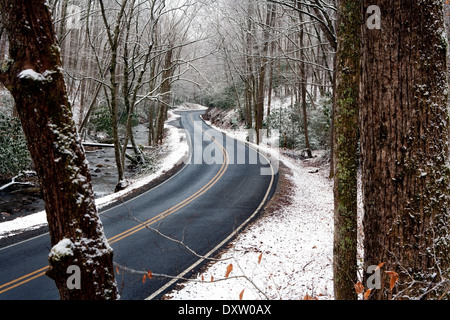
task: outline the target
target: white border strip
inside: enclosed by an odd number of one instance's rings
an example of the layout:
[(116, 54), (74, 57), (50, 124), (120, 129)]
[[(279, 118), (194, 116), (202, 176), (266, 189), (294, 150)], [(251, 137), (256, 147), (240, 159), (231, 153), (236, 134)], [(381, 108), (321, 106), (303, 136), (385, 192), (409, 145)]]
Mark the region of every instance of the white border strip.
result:
[(232, 239), (235, 235), (257, 215), (262, 208), (266, 202), (271, 192), (275, 177), (274, 169), (271, 162), (264, 154), (257, 150), (247, 143), (234, 138), (228, 137), (234, 139), (239, 142), (243, 143), (264, 157), (270, 165), (271, 170), (272, 174), (271, 177), (271, 181), (264, 197), (258, 207), (247, 220), (246, 220), (238, 227), (226, 238), (221, 242), (214, 248), (207, 253), (204, 257), (198, 260), (193, 264), (183, 271), (173, 279), (160, 288), (151, 295), (144, 300), (152, 300), (182, 278), (214, 253), (221, 247), (226, 243)]

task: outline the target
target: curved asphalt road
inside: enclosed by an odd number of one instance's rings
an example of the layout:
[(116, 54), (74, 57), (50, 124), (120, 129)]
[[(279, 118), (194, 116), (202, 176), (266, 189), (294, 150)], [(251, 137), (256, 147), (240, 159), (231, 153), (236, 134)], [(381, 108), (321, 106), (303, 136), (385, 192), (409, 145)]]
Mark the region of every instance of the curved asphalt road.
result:
[[(276, 184), (276, 174), (265, 157), (257, 156), (255, 150), (212, 129), (198, 118), (203, 112), (181, 112), (181, 124), (187, 132), (191, 146), (190, 163), (186, 164), (175, 176), (157, 187), (129, 201), (101, 213), (101, 217), (107, 238), (114, 250), (114, 260), (120, 267), (116, 278), (122, 300), (141, 299), (157, 299), (173, 287), (176, 281), (166, 277), (156, 277), (143, 283), (143, 272), (149, 270), (154, 274), (189, 277), (204, 261), (187, 250), (178, 243), (167, 239), (146, 227), (153, 228), (174, 239), (180, 240), (200, 255), (212, 255), (232, 237), (233, 232), (236, 232), (257, 213), (268, 199)], [(48, 233), (40, 236), (0, 249), (0, 300), (15, 299), (60, 299), (54, 281), (43, 274), (48, 264), (47, 257), (51, 247)], [(267, 168), (273, 175), (261, 175), (261, 168)], [(138, 270), (139, 274), (129, 270)], [(256, 158), (258, 163), (252, 164)], [(211, 156), (215, 162), (211, 163)]]

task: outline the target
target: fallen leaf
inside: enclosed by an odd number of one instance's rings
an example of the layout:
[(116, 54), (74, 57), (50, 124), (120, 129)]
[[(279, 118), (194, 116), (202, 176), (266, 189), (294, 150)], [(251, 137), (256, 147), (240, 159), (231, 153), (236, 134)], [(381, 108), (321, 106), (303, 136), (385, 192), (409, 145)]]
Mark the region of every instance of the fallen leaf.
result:
[(214, 280), (213, 276), (211, 276), (211, 282), (215, 281)]
[(369, 297), (372, 290), (373, 289), (368, 289), (364, 294), (364, 300), (368, 300)]
[(317, 300), (319, 299), (315, 297), (311, 297), (311, 296), (307, 294), (303, 299), (304, 300)]
[(239, 295), (239, 300), (242, 300), (243, 298), (244, 290), (246, 289), (243, 289)]
[(144, 274), (143, 278), (142, 279), (142, 283), (146, 283), (145, 282), (147, 278), (147, 274)]
[(259, 256), (258, 260), (258, 264), (260, 264), (262, 259), (262, 254), (263, 256), (262, 252)]
[(204, 276), (202, 274), (202, 281), (204, 281)]
[(152, 279), (153, 277), (153, 275), (151, 271), (149, 270), (148, 269), (147, 275), (149, 279)]
[(117, 274), (120, 274), (119, 269), (116, 265), (115, 270)]
[(384, 272), (390, 276), (390, 289), (392, 292), (392, 288), (393, 289), (395, 285), (398, 280), (399, 276), (396, 272), (392, 271), (386, 271)]
[(233, 265), (231, 264), (227, 266), (227, 268), (225, 276), (227, 278), (229, 276), (233, 269)]
[(364, 293), (364, 287), (363, 285), (360, 281), (358, 282), (354, 285), (354, 287), (358, 295), (359, 294)]

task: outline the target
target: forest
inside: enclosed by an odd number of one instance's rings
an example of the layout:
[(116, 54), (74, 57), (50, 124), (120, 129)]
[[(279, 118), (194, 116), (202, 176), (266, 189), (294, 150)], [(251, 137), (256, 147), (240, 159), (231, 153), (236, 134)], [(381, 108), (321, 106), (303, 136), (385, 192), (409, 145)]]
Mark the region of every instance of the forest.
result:
[[(448, 299), (450, 295), (450, 197), (448, 90), (448, 25), (450, 9), (447, 1), (411, 1), (363, 0), (67, 0), (27, 1), (0, 0), (0, 180), (3, 184), (34, 171), (40, 183), (53, 247), (65, 239), (78, 239), (72, 259), (94, 259), (98, 271), (95, 287), (83, 282), (83, 293), (66, 289), (65, 271), (72, 262), (50, 257), (51, 273), (63, 299), (117, 299), (111, 249), (105, 239), (95, 205), (88, 165), (82, 143), (112, 144), (115, 173), (114, 192), (127, 189), (130, 172), (151, 172), (156, 165), (155, 157), (164, 145), (167, 133), (165, 125), (173, 109), (181, 105), (198, 104), (219, 115), (214, 121), (225, 124), (220, 115), (232, 112), (229, 127), (279, 132), (279, 149), (302, 159), (313, 159), (319, 150), (328, 168), (327, 176), (333, 184), (334, 214), (333, 267), (334, 299), (353, 300), (360, 294), (369, 299)], [(383, 270), (376, 288), (366, 286), (371, 280), (370, 273), (358, 278), (357, 243), (357, 203), (363, 202), (364, 270), (374, 265)], [(136, 137), (138, 127), (146, 129), (144, 139)], [(359, 178), (362, 185), (362, 200), (357, 195)], [(260, 135), (256, 135), (255, 145), (262, 143)]]

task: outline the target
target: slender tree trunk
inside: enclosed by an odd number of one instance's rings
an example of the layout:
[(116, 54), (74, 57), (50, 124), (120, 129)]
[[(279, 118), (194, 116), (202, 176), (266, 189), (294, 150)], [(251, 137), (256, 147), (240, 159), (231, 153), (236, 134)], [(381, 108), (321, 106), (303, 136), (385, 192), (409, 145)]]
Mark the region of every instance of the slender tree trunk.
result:
[(330, 179), (334, 178), (335, 170), (335, 150), (334, 146), (335, 142), (335, 123), (334, 118), (335, 120), (336, 106), (336, 79), (337, 61), (336, 54), (333, 58), (333, 70), (334, 70), (332, 78), (332, 91), (333, 89), (332, 98), (331, 123), (330, 128), (330, 170), (329, 177)]
[(253, 75), (251, 75), (246, 79), (245, 96), (244, 106), (245, 108), (245, 120), (247, 127), (248, 128), (252, 128), (253, 124), (253, 115), (252, 111), (253, 99), (253, 93), (252, 95), (254, 81), (253, 79)]
[(361, 114), (360, 119), (364, 216), (364, 268), (384, 262), (384, 269), (398, 273), (398, 280), (391, 293), (389, 286), (389, 277), (381, 272), (381, 289), (372, 291), (372, 299), (388, 299), (395, 297), (406, 299), (449, 299), (450, 254), (449, 173), (448, 161), (449, 121), (446, 69), (447, 42), (444, 26), (443, 1), (426, 0), (420, 1), (398, 1), (379, 0), (375, 1), (363, 1), (363, 11), (372, 5), (377, 5), (380, 10), (380, 29), (373, 28), (373, 19), (377, 18), (375, 13), (365, 14), (368, 24), (362, 24), (362, 59)]
[[(115, 283), (112, 258), (114, 253), (106, 240), (101, 222), (97, 214), (87, 162), (72, 116), (62, 72), (60, 54), (46, 1), (10, 0), (0, 0), (0, 10), (2, 23), (10, 39), (10, 60), (3, 62), (0, 74), (0, 79), (11, 92), (14, 97), (33, 161), (39, 178), (47, 215), (52, 247), (49, 257), (50, 269), (48, 275), (54, 279), (62, 299), (113, 299), (117, 297), (117, 288)], [(77, 266), (80, 271), (80, 289), (69, 289), (67, 285), (69, 266)]]
[(339, 300), (357, 299), (357, 294), (354, 287), (357, 281), (357, 198), (358, 136), (357, 132), (358, 122), (360, 72), (360, 0), (340, 0), (338, 7), (338, 24), (337, 33), (338, 45), (336, 59), (337, 64), (336, 75), (336, 99), (334, 123), (335, 134), (334, 149), (335, 158), (334, 187), (334, 257), (333, 261), (335, 298)]
[(255, 110), (255, 129), (257, 133), (256, 138), (256, 143), (260, 145), (260, 137), (261, 139), (260, 130), (263, 130), (264, 114), (265, 90), (266, 86), (266, 73), (268, 64), (268, 60), (267, 56), (270, 42), (269, 43), (271, 32), (270, 28), (272, 28), (275, 16), (275, 6), (272, 4), (267, 4), (266, 20), (263, 32), (263, 41), (262, 45), (261, 52), (259, 52), (259, 64), (258, 84), (256, 89)]
[[(156, 136), (155, 131), (156, 119), (157, 119), (155, 115), (157, 110), (156, 103), (155, 101), (150, 101), (149, 112), (149, 131), (148, 140), (149, 146), (155, 145), (156, 143)], [(151, 62), (150, 71), (149, 92), (153, 92), (155, 90), (156, 86), (156, 81), (155, 77), (157, 66), (157, 59), (154, 57)], [(157, 45), (157, 39), (158, 39), (155, 34), (155, 38), (153, 42), (154, 45)]]
[(148, 127), (149, 131), (148, 138), (148, 145), (150, 146), (154, 145), (154, 119), (155, 109), (154, 102), (152, 101), (150, 101), (149, 110), (149, 123)]
[(157, 122), (158, 120), (157, 129), (157, 142), (161, 145), (163, 140), (164, 132), (164, 124), (167, 117), (168, 106), (170, 102), (170, 96), (171, 84), (172, 80), (171, 78), (174, 72), (172, 64), (173, 54), (173, 46), (169, 44), (169, 48), (166, 54), (163, 69), (162, 76), (161, 93), (162, 97), (159, 106), (158, 115)]
[[(301, 91), (301, 99), (302, 111), (305, 141), (305, 147), (308, 157), (311, 158), (312, 154), (310, 146), (308, 128), (307, 105), (306, 106), (307, 83), (307, 79), (305, 63), (306, 56), (304, 46), (304, 25), (300, 32), (300, 60), (301, 60), (300, 64), (301, 86), (300, 85)], [(302, 17), (300, 13), (300, 19), (302, 22)]]
[(109, 48), (111, 51), (111, 61), (109, 66), (110, 80), (110, 104), (112, 132), (114, 146), (114, 150), (118, 175), (118, 183), (115, 189), (116, 193), (127, 186), (124, 182), (125, 176), (125, 163), (121, 156), (121, 143), (120, 143), (118, 118), (119, 108), (118, 101), (119, 85), (117, 77), (118, 71), (119, 37), (121, 24), (125, 15), (125, 11), (128, 1), (129, 0), (122, 0), (119, 13), (118, 13), (114, 29), (112, 29), (110, 24), (108, 23), (107, 14), (102, 0), (100, 0), (99, 3), (104, 24), (108, 38)]
[(69, 0), (61, 0), (60, 4), (61, 15), (60, 13), (61, 18), (59, 22), (59, 28), (57, 28), (57, 36), (61, 45), (60, 44), (61, 49), (60, 49), (62, 54), (61, 56), (61, 60), (64, 65), (65, 61), (62, 60), (65, 59), (65, 52), (66, 50), (64, 38), (65, 38), (67, 19), (67, 12)]
[(246, 121), (248, 128), (253, 128), (253, 109), (254, 111), (253, 105), (257, 103), (254, 100), (254, 92), (256, 88), (255, 81), (254, 69), (253, 64), (253, 56), (254, 40), (252, 35), (254, 31), (253, 22), (251, 18), (254, 12), (254, 8), (253, 3), (249, 0), (248, 5), (247, 29), (246, 32), (246, 71), (247, 72), (246, 79)]

